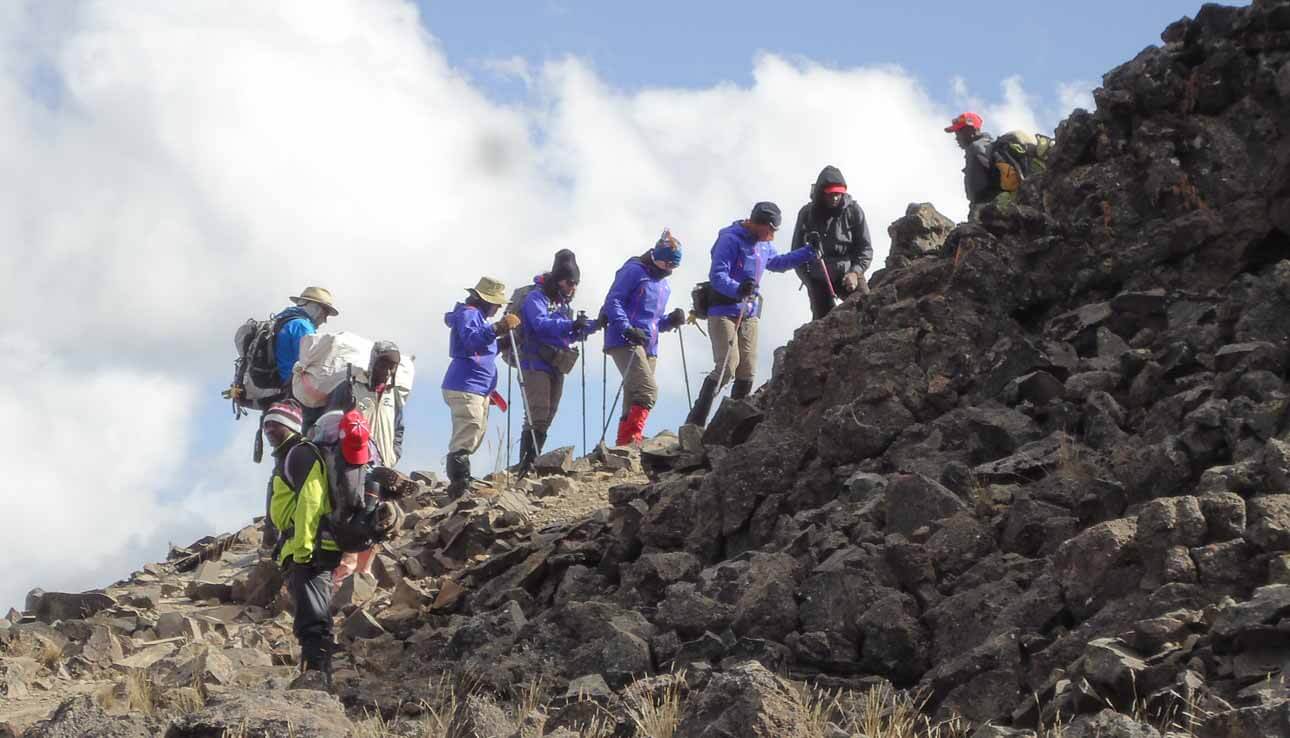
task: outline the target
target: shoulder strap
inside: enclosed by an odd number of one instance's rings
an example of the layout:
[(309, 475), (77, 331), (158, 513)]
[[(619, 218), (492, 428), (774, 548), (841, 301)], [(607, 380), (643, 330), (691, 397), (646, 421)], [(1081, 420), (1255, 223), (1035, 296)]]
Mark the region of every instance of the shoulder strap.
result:
[[(322, 466), (326, 475), (326, 464), (321, 451), (313, 442), (302, 438), (293, 448), (288, 451), (283, 460), (283, 477), (296, 496), (298, 496), (305, 479), (292, 479), (292, 471), (290, 461), (291, 455), (302, 446), (306, 447), (312, 454), (315, 460)], [(310, 469), (312, 469), (312, 463), (305, 470), (306, 479)]]

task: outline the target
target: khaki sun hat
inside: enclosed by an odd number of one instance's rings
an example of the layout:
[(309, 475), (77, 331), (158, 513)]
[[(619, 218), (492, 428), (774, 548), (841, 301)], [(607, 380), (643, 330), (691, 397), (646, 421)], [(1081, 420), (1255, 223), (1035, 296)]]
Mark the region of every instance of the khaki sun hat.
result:
[(485, 276), (480, 278), (477, 284), (474, 288), (468, 288), (468, 291), (472, 291), (478, 295), (481, 299), (491, 304), (500, 306), (506, 304), (507, 301), (505, 285), (500, 281), (490, 277)]
[(332, 295), (328, 289), (314, 286), (309, 286), (304, 289), (299, 296), (288, 298), (297, 305), (301, 305), (304, 302), (313, 302), (321, 305), (330, 316), (337, 316), (339, 312), (334, 306)]

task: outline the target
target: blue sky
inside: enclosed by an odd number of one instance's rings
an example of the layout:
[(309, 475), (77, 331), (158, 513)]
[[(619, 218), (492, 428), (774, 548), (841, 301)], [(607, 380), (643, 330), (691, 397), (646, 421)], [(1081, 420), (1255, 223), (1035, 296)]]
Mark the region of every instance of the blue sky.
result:
[[(1031, 89), (1049, 91), (1059, 82), (1097, 79), (1147, 46), (1159, 43), (1159, 34), (1171, 21), (1197, 12), (1199, 2), (1179, 0), (1000, 3), (982, 2), (853, 2), (801, 3), (662, 0), (644, 3), (545, 0), (476, 3), (417, 0), (425, 23), (454, 63), (466, 69), (480, 69), (482, 60), (519, 56), (533, 64), (571, 54), (588, 60), (608, 83), (625, 90), (662, 86), (695, 87), (726, 81), (745, 84), (750, 80), (750, 61), (759, 50), (804, 57), (833, 67), (896, 63), (924, 82), (934, 93), (947, 89), (953, 76), (962, 76), (973, 90), (993, 92), (1000, 80), (1019, 73)], [(506, 84), (494, 81), (499, 94), (514, 94)]]
[[(823, 164), (839, 165), (870, 218), (880, 268), (889, 224), (912, 202), (930, 201), (951, 217), (963, 217), (962, 155), (940, 128), (966, 105), (979, 106), (991, 131), (1030, 124), (1049, 131), (1113, 67), (1158, 41), (1164, 26), (1200, 6), (1190, 2), (1020, 4), (995, 19), (983, 4), (834, 2), (806, 12), (800, 4), (739, 3), (435, 2), (404, 0), (224, 0), (219, 3), (157, 3), (152, 0), (21, 0), (0, 4), (0, 172), (17, 174), (0, 221), (0, 390), (0, 410), (31, 422), (0, 429), (0, 445), (25, 448), (33, 458), (84, 462), (20, 465), (3, 494), (0, 554), (21, 576), (0, 583), (0, 609), (30, 588), (79, 589), (99, 585), (204, 534), (237, 528), (260, 511), (266, 467), (249, 463), (251, 420), (234, 424), (218, 393), (228, 383), (234, 329), (249, 316), (265, 317), (309, 283), (331, 287), (343, 312), (328, 328), (396, 341), (419, 361), (408, 417), (404, 468), (441, 469), (450, 424), (439, 392), (447, 334), (441, 316), (483, 272), (518, 287), (548, 267), (557, 248), (575, 249), (584, 275), (576, 307), (596, 312), (615, 270), (670, 226), (685, 245), (685, 261), (673, 279), (673, 305), (686, 305), (691, 285), (706, 278), (707, 254), (717, 231), (766, 198), (793, 214)], [(810, 314), (792, 274), (768, 276), (758, 378), (767, 379), (771, 355)], [(660, 400), (647, 430), (674, 429), (687, 412), (677, 339), (661, 341)], [(579, 372), (574, 371), (548, 446), (581, 442)], [(601, 360), (599, 336), (588, 342), (588, 435), (599, 437)], [(695, 389), (713, 361), (705, 338), (686, 333), (689, 379)], [(480, 454), (477, 472), (493, 466)]]

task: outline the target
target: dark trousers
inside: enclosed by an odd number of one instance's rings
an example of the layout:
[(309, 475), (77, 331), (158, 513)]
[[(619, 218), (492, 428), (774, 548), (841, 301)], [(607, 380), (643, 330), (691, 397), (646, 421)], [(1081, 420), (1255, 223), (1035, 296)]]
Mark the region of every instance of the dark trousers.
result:
[(525, 433), (530, 428), (545, 433), (549, 428), (559, 407), (562, 395), (565, 376), (557, 371), (552, 373), (536, 370), (529, 370), (525, 374), (526, 383), (523, 389), (527, 400), (527, 413), (523, 427)]
[(325, 552), (319, 551), (310, 564), (290, 563), (287, 574), (288, 589), (294, 603), (294, 633), (300, 646), (302, 663), (310, 670), (329, 670), (331, 654), (334, 646), (332, 617), (330, 610), (332, 595), (332, 572), (340, 562), (339, 552)]
[(834, 306), (834, 300), (829, 291), (828, 286), (823, 280), (807, 279), (805, 284), (808, 295), (813, 320), (818, 320), (829, 314)]

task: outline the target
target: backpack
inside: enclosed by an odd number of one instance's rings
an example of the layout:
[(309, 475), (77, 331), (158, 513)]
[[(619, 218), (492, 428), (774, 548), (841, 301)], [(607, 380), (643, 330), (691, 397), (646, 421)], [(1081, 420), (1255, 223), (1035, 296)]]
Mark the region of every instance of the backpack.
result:
[(227, 394), (238, 408), (264, 410), (287, 395), (279, 375), (275, 354), (276, 337), (281, 328), (292, 317), (274, 318), (266, 320), (249, 319), (235, 331), (234, 341), (238, 354), (235, 364), (234, 378)]
[[(525, 299), (538, 285), (531, 283), (513, 290), (510, 300), (503, 314), (509, 314), (520, 315)], [(517, 353), (513, 338), (514, 330), (498, 341), (499, 354), (506, 364), (513, 368), (517, 366)]]
[(1054, 143), (1054, 138), (1019, 130), (1015, 130), (1002, 135), (991, 144), (991, 161), (997, 172), (1000, 189), (1005, 192), (1016, 192), (1026, 178), (1046, 171), (1047, 157)]
[(691, 291), (691, 310), (698, 319), (707, 319), (711, 305), (710, 294), (711, 283), (706, 281), (696, 284)]
[(387, 539), (385, 535), (376, 525), (376, 504), (380, 501), (377, 497), (366, 494), (368, 465), (351, 465), (342, 456), (339, 445), (339, 426), (345, 410), (334, 410), (323, 414), (308, 432), (307, 438), (325, 469), (332, 511), (322, 519), (321, 528), (330, 534), (340, 550), (345, 553), (361, 552)]

